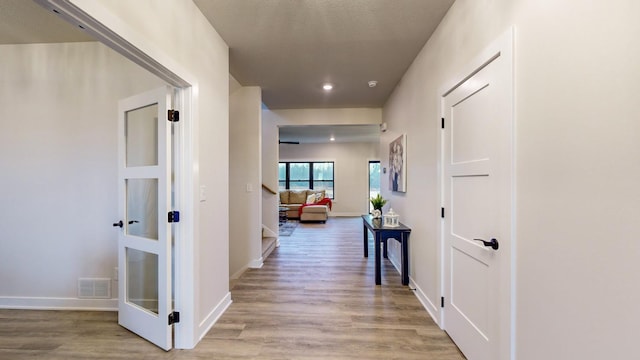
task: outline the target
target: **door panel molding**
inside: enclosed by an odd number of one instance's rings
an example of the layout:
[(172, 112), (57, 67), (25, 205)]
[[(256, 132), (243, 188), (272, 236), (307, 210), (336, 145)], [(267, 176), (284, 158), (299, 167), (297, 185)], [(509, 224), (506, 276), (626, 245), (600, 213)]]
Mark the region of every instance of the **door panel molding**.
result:
[[(439, 227), (441, 238), (439, 248), (441, 259), (441, 294), (445, 299), (445, 307), (440, 312), (439, 322), (441, 327), (447, 331), (460, 325), (455, 323), (464, 320), (472, 331), (460, 337), (471, 344), (458, 344), (463, 352), (488, 346), (496, 348), (483, 355), (474, 352), (466, 354), (468, 358), (481, 359), (513, 359), (515, 355), (515, 279), (515, 168), (513, 152), (514, 144), (514, 75), (513, 54), (514, 30), (512, 27), (486, 48), (454, 77), (440, 88), (441, 100), (441, 117), (445, 119), (445, 125), (440, 138), (440, 177), (438, 185), (440, 189), (441, 206), (446, 209), (446, 217), (441, 220)], [(490, 198), (501, 204), (502, 210), (494, 210), (491, 206), (485, 210), (479, 205), (465, 212), (456, 211), (453, 192), (455, 179), (472, 182), (483, 178), (489, 181), (485, 186), (501, 190)], [(476, 283), (479, 279), (465, 282), (464, 276), (451, 279), (451, 270), (476, 268), (469, 264), (478, 264), (475, 275), (480, 272), (480, 264), (490, 264), (486, 277), (495, 281), (494, 291), (484, 292)], [(474, 309), (475, 303), (460, 299), (460, 289), (469, 292), (481, 291), (487, 304), (497, 303), (496, 314), (483, 322), (473, 319), (482, 317)], [(471, 129), (480, 126), (474, 131), (457, 128), (456, 117), (460, 115), (462, 120), (479, 116), (465, 106), (480, 106), (488, 113), (498, 114), (480, 125), (474, 124)], [(473, 238), (497, 238), (500, 244), (499, 251), (486, 246)], [(458, 251), (475, 258), (476, 262), (468, 262), (466, 267), (459, 267), (462, 256), (454, 256)], [(499, 103), (484, 105), (476, 100), (486, 101), (488, 97), (500, 99)], [(446, 139), (447, 132), (459, 135), (458, 143)], [(460, 309), (461, 316), (447, 316), (453, 307)], [(490, 139), (495, 137), (498, 141), (476, 141), (479, 134)], [(456, 294), (452, 294), (451, 286), (461, 286)], [(495, 216), (485, 219), (483, 211)], [(487, 201), (482, 196), (477, 198), (477, 202)], [(479, 215), (479, 219), (473, 219), (474, 212)]]

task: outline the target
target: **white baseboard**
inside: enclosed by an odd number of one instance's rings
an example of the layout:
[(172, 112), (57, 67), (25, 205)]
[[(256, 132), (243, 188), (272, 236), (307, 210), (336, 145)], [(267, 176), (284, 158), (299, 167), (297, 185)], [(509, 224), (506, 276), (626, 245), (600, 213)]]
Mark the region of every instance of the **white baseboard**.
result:
[(248, 266), (245, 266), (243, 267), (235, 273), (230, 276), (230, 279), (238, 279), (248, 268)]
[(276, 240), (273, 245), (269, 250), (265, 252), (263, 250), (263, 259), (264, 259), (268, 258), (271, 253), (272, 253), (275, 248), (279, 246), (279, 239)]
[(264, 261), (263, 257), (259, 257), (261, 258), (255, 259), (250, 261), (247, 265), (248, 268), (261, 268), (263, 265), (263, 261)]
[(414, 293), (417, 298), (422, 305), (432, 318), (437, 325), (442, 328), (439, 318), (439, 306), (436, 306), (426, 295), (421, 289), (413, 280), (410, 276), (409, 286), (414, 289)]
[[(415, 289), (414, 291), (415, 295), (418, 299), (422, 305), (432, 318), (436, 324), (441, 327), (439, 319), (439, 307), (431, 301), (421, 289), (413, 280), (410, 276), (409, 280), (409, 284), (410, 288)], [(397, 251), (395, 251), (388, 245), (389, 250), (388, 253), (388, 259), (399, 273), (401, 273), (401, 269), (400, 267), (401, 261), (398, 257)], [(390, 244), (392, 240), (389, 240), (389, 244)]]
[[(252, 268), (260, 268), (263, 266), (264, 262), (264, 257), (259, 257), (261, 258), (257, 259), (251, 261), (247, 264), (234, 273), (234, 274), (230, 275), (230, 279), (238, 279), (247, 269)], [(279, 240), (276, 244), (276, 246), (279, 246)]]
[(20, 309), (43, 310), (73, 310), (96, 311), (118, 311), (118, 299), (114, 298), (110, 299), (90, 299), (68, 298), (23, 297), (0, 297), (0, 309)]
[(202, 339), (227, 309), (228, 309), (232, 302), (231, 298), (231, 294), (229, 291), (227, 294), (214, 308), (200, 323), (198, 327), (198, 333), (197, 340), (196, 344), (202, 340)]
[(388, 251), (388, 259), (392, 264), (397, 271), (401, 274), (402, 273), (400, 265), (401, 264), (401, 260), (397, 258), (396, 254), (392, 251)]

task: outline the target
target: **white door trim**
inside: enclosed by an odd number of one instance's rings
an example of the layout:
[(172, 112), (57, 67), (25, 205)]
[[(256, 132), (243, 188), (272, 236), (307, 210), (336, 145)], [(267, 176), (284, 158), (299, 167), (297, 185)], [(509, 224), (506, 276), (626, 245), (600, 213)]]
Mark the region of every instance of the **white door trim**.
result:
[[(514, 66), (515, 28), (511, 27), (488, 46), (465, 66), (449, 81), (439, 88), (440, 100), (440, 116), (437, 120), (437, 127), (441, 127), (441, 118), (445, 118), (445, 97), (457, 87), (499, 56), (509, 60), (507, 62), (511, 76), (511, 82), (508, 102), (512, 119), (511, 130), (511, 142), (510, 175), (511, 179), (510, 200), (510, 233), (511, 239), (509, 249), (510, 273), (508, 278), (500, 280), (500, 286), (509, 289), (503, 295), (508, 308), (501, 311), (500, 318), (500, 359), (515, 359), (516, 344), (515, 340), (516, 334), (515, 320), (516, 322), (516, 248), (517, 242), (516, 235), (516, 201), (515, 190), (516, 184), (515, 139), (515, 75)], [(445, 290), (445, 234), (444, 217), (437, 226), (440, 237), (438, 247), (440, 266), (439, 265), (440, 296), (444, 296)], [(438, 187), (441, 207), (444, 207), (444, 147), (444, 131), (440, 131), (438, 149), (439, 168)], [(444, 312), (440, 309), (437, 319), (440, 327), (444, 329), (445, 323)]]
[[(160, 49), (145, 41), (125, 23), (97, 1), (69, 0), (33, 0), (49, 10), (55, 9), (59, 16), (75, 26), (81, 25), (85, 31), (106, 45), (160, 78), (169, 84), (179, 89), (180, 132), (174, 137), (175, 145), (176, 163), (174, 183), (176, 194), (176, 209), (181, 211), (180, 226), (176, 226), (175, 269), (175, 310), (181, 312), (180, 321), (174, 328), (175, 332), (174, 347), (178, 349), (192, 349), (197, 343), (195, 314), (196, 308), (195, 293), (194, 244), (196, 224), (198, 217), (198, 208), (195, 201), (195, 189), (199, 189), (197, 167), (199, 161), (197, 132), (198, 116), (197, 111), (199, 98), (197, 78), (181, 67), (167, 54), (165, 49)], [(93, 17), (87, 13), (100, 14), (100, 20)]]

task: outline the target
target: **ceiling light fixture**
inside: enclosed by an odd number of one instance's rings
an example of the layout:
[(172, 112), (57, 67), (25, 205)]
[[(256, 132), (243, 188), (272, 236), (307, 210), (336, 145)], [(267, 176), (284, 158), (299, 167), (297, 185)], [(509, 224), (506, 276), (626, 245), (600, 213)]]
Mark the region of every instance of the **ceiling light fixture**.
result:
[(327, 83), (323, 85), (323, 89), (326, 91), (329, 91), (333, 89), (333, 85), (328, 83)]
[(368, 82), (368, 86), (371, 88), (376, 87), (378, 82), (374, 80)]
[(330, 139), (330, 141), (335, 141), (335, 137), (331, 136)]

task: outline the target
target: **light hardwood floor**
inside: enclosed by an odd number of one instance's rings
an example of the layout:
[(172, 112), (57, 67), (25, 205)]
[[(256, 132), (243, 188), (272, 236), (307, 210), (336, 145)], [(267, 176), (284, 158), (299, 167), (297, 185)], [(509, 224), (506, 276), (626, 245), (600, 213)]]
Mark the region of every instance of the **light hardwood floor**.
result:
[(464, 359), (447, 335), (436, 326), (409, 288), (401, 285), (400, 275), (387, 260), (383, 260), (382, 286), (374, 286), (373, 256), (365, 260), (362, 253), (362, 224), (360, 218), (332, 218), (325, 224), (300, 224), (291, 237), (281, 237), (281, 246), (272, 252), (261, 269), (250, 269), (233, 283), (232, 294), (233, 303), (194, 350), (175, 350), (164, 352), (117, 325), (117, 314), (112, 312), (32, 311), (0, 310), (0, 359), (280, 359), (439, 359), (443, 360)]

